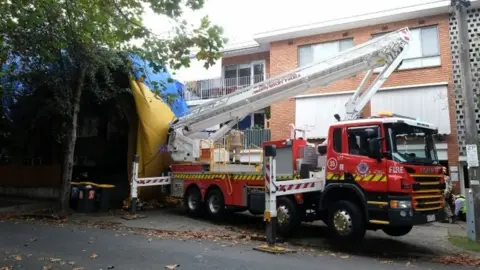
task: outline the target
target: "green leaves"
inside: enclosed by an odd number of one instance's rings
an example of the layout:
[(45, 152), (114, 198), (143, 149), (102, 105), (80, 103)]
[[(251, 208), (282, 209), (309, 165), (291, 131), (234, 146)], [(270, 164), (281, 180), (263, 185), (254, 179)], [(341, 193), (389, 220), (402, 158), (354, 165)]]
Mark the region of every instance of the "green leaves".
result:
[[(203, 17), (198, 28), (194, 28), (181, 17), (185, 8), (189, 8), (195, 10), (203, 7), (204, 0), (165, 0), (161, 1), (151, 0), (114, 0), (108, 1), (86, 0), (25, 0), (21, 1), (3, 1), (0, 5), (0, 29), (2, 45), (7, 39), (12, 48), (9, 52), (29, 58), (33, 56), (39, 57), (43, 60), (55, 61), (60, 50), (64, 50), (76, 62), (101, 63), (111, 65), (110, 57), (100, 50), (120, 50), (135, 53), (147, 61), (170, 65), (174, 70), (188, 65), (192, 50), (198, 51), (197, 58), (206, 62), (206, 67), (211, 66), (220, 56), (219, 51), (227, 41), (221, 37), (223, 31), (221, 27), (212, 25), (208, 17)], [(171, 18), (173, 23), (173, 31), (165, 36), (160, 36), (145, 27), (141, 20), (145, 7), (149, 7), (158, 14)], [(131, 43), (136, 40), (140, 41), (143, 46), (136, 46)]]
[[(0, 97), (16, 95), (17, 104), (24, 102), (30, 107), (16, 106), (14, 112), (18, 114), (19, 119), (29, 119), (25, 123), (29, 128), (33, 125), (55, 126), (53, 133), (60, 141), (70, 125), (66, 124), (72, 118), (74, 90), (79, 84), (79, 70), (86, 69), (83, 85), (86, 92), (82, 106), (91, 103), (99, 103), (114, 99), (128, 88), (128, 84), (123, 81), (132, 70), (132, 66), (127, 55), (132, 53), (149, 62), (155, 72), (163, 72), (166, 65), (173, 70), (189, 66), (191, 55), (204, 62), (207, 69), (221, 57), (220, 50), (227, 41), (222, 37), (224, 29), (211, 23), (208, 17), (203, 18), (196, 28), (182, 16), (186, 9), (197, 10), (203, 8), (204, 0), (16, 0), (0, 1), (0, 65), (9, 64), (9, 69), (0, 70), (0, 78), (9, 78), (13, 81), (19, 79), (31, 88), (31, 96), (19, 96), (14, 92), (11, 84), (0, 84)], [(146, 8), (151, 8), (155, 14), (168, 18), (172, 23), (172, 31), (159, 35), (144, 25), (142, 18)], [(176, 97), (164, 95), (165, 82), (152, 82), (155, 93), (172, 103)], [(22, 67), (21, 71), (17, 70), (12, 58)]]
[[(134, 53), (144, 60), (148, 61), (155, 72), (163, 72), (166, 65), (174, 70), (183, 67), (189, 67), (191, 56), (195, 55), (197, 59), (205, 62), (204, 66), (207, 68), (214, 64), (221, 56), (220, 51), (226, 41), (222, 36), (224, 29), (211, 23), (208, 17), (204, 17), (196, 28), (181, 17), (185, 9), (197, 10), (203, 7), (205, 0), (110, 0), (106, 1), (90, 0), (23, 0), (19, 1), (1, 1), (0, 6), (0, 63), (6, 63), (9, 58), (16, 57), (23, 66), (23, 78), (29, 82), (28, 76), (35, 74), (36, 84), (43, 83), (52, 88), (68, 92), (75, 87), (76, 82), (75, 78), (81, 66), (87, 67), (87, 79), (88, 90), (105, 97), (102, 92), (116, 87), (112, 74), (113, 70), (128, 73), (130, 68), (127, 57), (120, 57), (124, 53)], [(157, 14), (171, 19), (173, 29), (170, 33), (160, 36), (145, 27), (141, 19), (146, 7), (150, 8)], [(2, 71), (3, 75), (12, 75), (12, 69)], [(45, 75), (38, 81), (40, 73)], [(158, 81), (155, 86), (162, 86)]]

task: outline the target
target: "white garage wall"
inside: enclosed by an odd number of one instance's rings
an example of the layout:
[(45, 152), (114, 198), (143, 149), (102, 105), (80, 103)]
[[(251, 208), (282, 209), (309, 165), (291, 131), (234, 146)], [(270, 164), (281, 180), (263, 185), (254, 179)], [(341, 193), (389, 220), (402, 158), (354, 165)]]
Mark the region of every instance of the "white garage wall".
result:
[(434, 86), (432, 87), (401, 89), (380, 91), (375, 95), (371, 101), (371, 108), (372, 114), (376, 112), (386, 110), (398, 114), (411, 117), (434, 124), (438, 127), (440, 134), (450, 134), (451, 130), (448, 106), (448, 94), (447, 86)]
[[(447, 86), (431, 86), (426, 87), (407, 88), (388, 90), (381, 90), (375, 95), (371, 101), (371, 108), (372, 114), (381, 111), (391, 111), (394, 113), (419, 119), (437, 125), (441, 134), (450, 134), (450, 123), (448, 107), (447, 90)], [(302, 96), (296, 98), (295, 126), (312, 126), (311, 130), (307, 132), (307, 138), (326, 138), (329, 125), (337, 121), (332, 116), (337, 113), (343, 118), (345, 115), (345, 104), (353, 94), (352, 92), (335, 94)]]
[(339, 114), (342, 118), (345, 114), (345, 103), (348, 101), (352, 94), (348, 93), (349, 94), (342, 94), (306, 97), (296, 98), (295, 124), (297, 127), (310, 126), (310, 130), (306, 133), (306, 138), (322, 138), (326, 137), (330, 125), (336, 122), (333, 114)]

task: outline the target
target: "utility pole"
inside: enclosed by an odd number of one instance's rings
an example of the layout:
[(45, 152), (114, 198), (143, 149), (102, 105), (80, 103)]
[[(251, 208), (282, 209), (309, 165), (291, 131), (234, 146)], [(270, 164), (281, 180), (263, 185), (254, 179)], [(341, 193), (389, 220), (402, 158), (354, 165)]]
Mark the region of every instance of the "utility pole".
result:
[(479, 242), (480, 240), (480, 225), (480, 201), (476, 198), (480, 197), (480, 171), (477, 144), (478, 134), (475, 112), (475, 95), (472, 83), (472, 77), (469, 52), (470, 48), (466, 10), (471, 4), (469, 0), (451, 0), (451, 5), (455, 10), (455, 15), (457, 22), (458, 35), (460, 54), (459, 60), (460, 64), (461, 83), (465, 125), (465, 132), (469, 180), (471, 188), (467, 195), (467, 235), (471, 240)]

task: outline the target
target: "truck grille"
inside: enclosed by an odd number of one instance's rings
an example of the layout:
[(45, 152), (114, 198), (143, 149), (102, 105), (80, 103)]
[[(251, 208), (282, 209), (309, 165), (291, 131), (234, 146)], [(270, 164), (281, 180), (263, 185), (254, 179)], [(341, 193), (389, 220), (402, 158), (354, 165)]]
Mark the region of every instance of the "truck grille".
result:
[(441, 182), (443, 175), (412, 175), (414, 180), (413, 189), (413, 193), (412, 197), (413, 201), (413, 208), (417, 211), (434, 211), (439, 209), (443, 207), (444, 202), (442, 192), (443, 188), (443, 184)]

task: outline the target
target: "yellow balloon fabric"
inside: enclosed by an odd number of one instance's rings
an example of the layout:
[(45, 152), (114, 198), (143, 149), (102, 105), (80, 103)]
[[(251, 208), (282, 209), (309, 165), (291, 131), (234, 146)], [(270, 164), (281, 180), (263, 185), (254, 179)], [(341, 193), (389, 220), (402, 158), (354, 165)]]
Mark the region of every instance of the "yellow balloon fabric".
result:
[[(171, 160), (169, 154), (165, 151), (161, 151), (161, 147), (166, 145), (167, 136), (170, 122), (174, 120), (175, 116), (171, 109), (162, 99), (158, 97), (141, 81), (137, 81), (130, 79), (130, 87), (135, 101), (138, 118), (138, 126), (136, 148), (136, 153), (139, 157), (139, 177), (151, 177), (160, 176), (170, 164)], [(128, 164), (132, 164), (130, 155)], [(137, 190), (140, 194), (140, 189)]]

